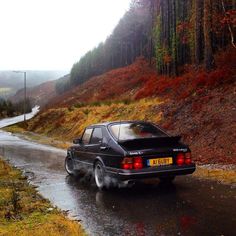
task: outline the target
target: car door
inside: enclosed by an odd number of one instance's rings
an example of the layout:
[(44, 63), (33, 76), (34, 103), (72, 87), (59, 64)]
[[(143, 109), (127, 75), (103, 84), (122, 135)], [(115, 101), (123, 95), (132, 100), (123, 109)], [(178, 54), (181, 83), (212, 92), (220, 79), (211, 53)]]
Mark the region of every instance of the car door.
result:
[(102, 131), (102, 127), (100, 126), (96, 127), (94, 127), (90, 140), (89, 144), (86, 146), (87, 150), (86, 162), (93, 164), (94, 161), (97, 156), (99, 155), (100, 151), (100, 147), (102, 142), (103, 136)]
[(75, 160), (78, 162), (86, 164), (87, 160), (87, 155), (88, 155), (87, 151), (88, 147), (91, 137), (93, 130), (93, 128), (86, 128), (82, 136), (80, 143), (76, 146), (75, 151)]

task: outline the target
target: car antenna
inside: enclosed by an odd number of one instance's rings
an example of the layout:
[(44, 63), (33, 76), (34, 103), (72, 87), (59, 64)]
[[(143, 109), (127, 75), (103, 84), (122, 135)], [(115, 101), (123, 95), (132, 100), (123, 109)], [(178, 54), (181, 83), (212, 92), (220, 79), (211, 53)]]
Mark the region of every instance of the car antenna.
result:
[(118, 133), (118, 141), (119, 143), (120, 135), (121, 123), (121, 119), (120, 121)]

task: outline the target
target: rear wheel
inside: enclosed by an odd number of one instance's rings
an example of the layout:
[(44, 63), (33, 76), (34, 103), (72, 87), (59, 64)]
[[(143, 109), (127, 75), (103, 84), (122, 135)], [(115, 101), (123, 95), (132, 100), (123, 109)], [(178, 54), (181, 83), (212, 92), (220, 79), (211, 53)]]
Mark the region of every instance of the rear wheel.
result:
[(161, 182), (161, 183), (166, 184), (170, 184), (174, 181), (175, 177), (176, 176), (170, 176), (166, 177), (161, 177), (159, 178)]
[(99, 189), (104, 190), (106, 188), (105, 177), (105, 171), (103, 166), (101, 162), (99, 161), (98, 160), (95, 164), (94, 169), (94, 176), (96, 185)]
[(75, 170), (74, 169), (74, 164), (72, 158), (69, 156), (67, 156), (65, 160), (65, 169), (69, 175), (74, 175)]

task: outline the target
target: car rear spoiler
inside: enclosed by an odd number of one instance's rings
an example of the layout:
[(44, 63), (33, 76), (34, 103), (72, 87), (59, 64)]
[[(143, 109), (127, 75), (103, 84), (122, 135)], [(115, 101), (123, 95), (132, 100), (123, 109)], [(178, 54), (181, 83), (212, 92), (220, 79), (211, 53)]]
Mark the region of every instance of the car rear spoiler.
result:
[(164, 137), (146, 138), (139, 139), (125, 140), (119, 140), (118, 143), (119, 144), (129, 150), (138, 149), (142, 148), (141, 149), (157, 147), (170, 146), (174, 145), (179, 143), (181, 139), (181, 136), (172, 136), (174, 137), (166, 136), (168, 137)]

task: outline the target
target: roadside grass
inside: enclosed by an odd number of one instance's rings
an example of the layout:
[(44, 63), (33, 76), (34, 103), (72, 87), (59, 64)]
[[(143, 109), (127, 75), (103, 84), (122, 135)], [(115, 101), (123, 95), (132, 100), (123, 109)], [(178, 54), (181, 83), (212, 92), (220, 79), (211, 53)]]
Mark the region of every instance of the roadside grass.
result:
[(218, 181), (225, 184), (229, 184), (236, 185), (236, 171), (235, 166), (231, 165), (227, 166), (213, 165), (200, 165), (202, 166), (198, 166), (196, 171), (193, 174), (193, 176), (200, 178), (206, 179), (210, 179)]
[(20, 124), (22, 123), (17, 123), (19, 124), (9, 126), (5, 128), (3, 128), (3, 130), (14, 133), (25, 133), (26, 131), (25, 130), (26, 126), (25, 128)]
[(29, 184), (26, 179), (19, 170), (10, 166), (0, 158), (0, 235), (12, 236), (19, 235), (23, 236), (30, 235), (38, 236), (47, 235), (57, 236), (62, 235), (73, 235), (77, 236), (86, 235), (80, 224), (74, 221), (70, 220), (60, 211), (58, 209), (51, 206), (50, 202), (37, 193), (34, 187)]
[[(226, 160), (229, 158), (218, 159), (213, 163), (209, 162), (210, 159), (203, 159), (206, 155), (214, 157), (215, 149), (209, 149), (199, 160), (198, 155), (199, 145), (202, 145), (201, 149), (208, 147), (207, 142), (215, 143), (215, 140), (202, 139), (198, 142), (199, 136), (193, 132), (199, 126), (198, 132), (200, 133), (206, 129), (204, 118), (193, 118), (201, 112), (191, 110), (192, 104), (188, 103), (187, 108), (181, 104), (174, 104), (177, 110), (173, 110), (173, 104), (168, 100), (161, 100), (157, 98), (147, 98), (142, 100), (130, 101), (126, 103), (122, 101), (114, 103), (107, 102), (84, 104), (78, 107), (74, 106), (67, 108), (59, 108), (46, 110), (40, 113), (26, 124), (20, 124), (11, 126), (3, 129), (15, 133), (20, 133), (20, 137), (29, 140), (65, 149), (69, 147), (73, 139), (80, 136), (84, 128), (91, 124), (107, 121), (132, 120), (147, 120), (161, 125), (173, 135), (181, 134), (185, 142), (190, 144), (193, 155), (193, 160), (200, 164), (213, 164), (220, 160), (222, 165), (234, 164)], [(232, 184), (236, 183), (236, 175), (235, 164), (234, 168), (230, 170), (208, 166), (206, 167), (198, 166), (197, 170), (193, 176), (213, 179), (219, 181)], [(174, 130), (170, 126), (177, 122), (181, 123), (181, 126), (178, 125)], [(209, 134), (216, 130), (208, 127)], [(208, 109), (205, 104), (198, 99), (205, 108), (203, 109)], [(215, 121), (211, 119), (211, 125)], [(193, 139), (185, 139), (192, 136)], [(228, 146), (227, 150), (228, 154), (230, 150)], [(223, 135), (222, 131), (218, 136)], [(184, 124), (180, 122), (182, 118)], [(229, 99), (231, 95), (228, 93)], [(212, 103), (215, 105), (217, 101)], [(206, 143), (205, 147), (202, 143)], [(171, 122), (168, 121), (171, 117)]]
[(44, 112), (39, 114), (31, 120), (26, 123), (23, 122), (3, 128), (5, 131), (17, 134), (21, 138), (39, 143), (53, 146), (59, 148), (66, 149), (72, 144), (72, 140), (81, 135), (85, 127), (92, 124), (109, 121), (130, 120), (144, 120), (159, 123), (162, 117), (162, 113), (158, 109), (159, 105), (163, 104), (166, 101), (163, 101), (158, 98), (149, 98), (147, 99), (143, 99), (136, 101), (122, 100), (114, 102), (108, 101), (84, 104), (80, 106), (74, 106), (67, 108), (50, 109)]
[(10, 132), (25, 140), (31, 141), (42, 144), (46, 145), (50, 145), (56, 147), (56, 148), (67, 149), (72, 144), (69, 142), (63, 141), (58, 139), (54, 137), (54, 138), (41, 134), (39, 134), (25, 130), (28, 128), (23, 126), (25, 125), (22, 123), (24, 122), (20, 123), (3, 128), (4, 131)]
[[(122, 101), (113, 103), (107, 102), (100, 103), (96, 104), (92, 103), (85, 106), (79, 107), (63, 108), (51, 109), (47, 110), (42, 113), (38, 114), (34, 119), (28, 122), (28, 126), (27, 130), (31, 131), (47, 136), (55, 138), (58, 140), (68, 141), (72, 141), (76, 137), (81, 135), (85, 127), (92, 124), (97, 123), (108, 121), (131, 120), (142, 120), (151, 121), (158, 124), (162, 117), (162, 113), (158, 111), (158, 106), (165, 102), (157, 98), (149, 98), (147, 99), (143, 99), (136, 101)], [(12, 131), (9, 128), (8, 131)], [(12, 129), (15, 130), (14, 126)]]

